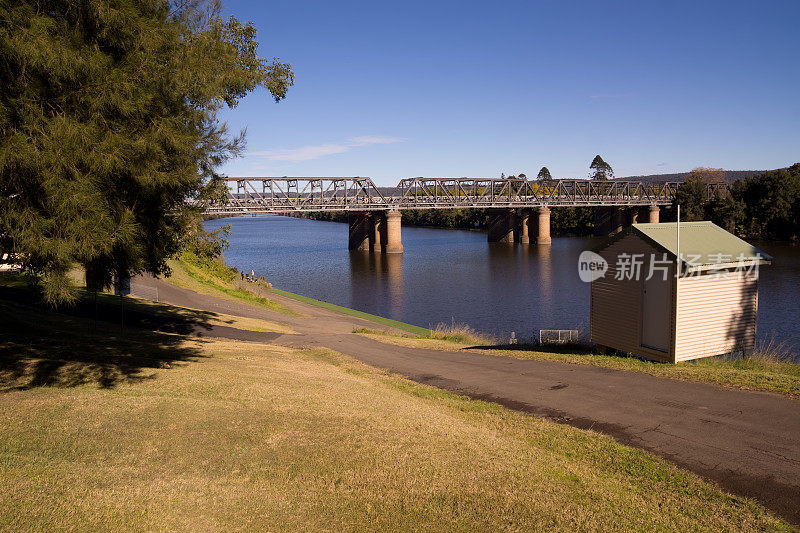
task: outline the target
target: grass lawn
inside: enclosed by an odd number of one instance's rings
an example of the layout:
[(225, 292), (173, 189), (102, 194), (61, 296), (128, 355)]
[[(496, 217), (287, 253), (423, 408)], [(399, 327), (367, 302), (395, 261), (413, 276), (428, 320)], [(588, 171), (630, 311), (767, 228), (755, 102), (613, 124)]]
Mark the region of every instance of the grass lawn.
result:
[(0, 529), (147, 530), (527, 530), (533, 529), (672, 530), (769, 530), (789, 528), (754, 502), (731, 496), (696, 476), (642, 451), (626, 447), (600, 434), (564, 426), (415, 383), (327, 350), (297, 350), (267, 345), (210, 340), (139, 331), (120, 336), (118, 330), (102, 323), (94, 334), (87, 319), (40, 311), (28, 305), (3, 302), (0, 348)]
[(746, 358), (735, 360), (726, 360), (718, 358), (707, 358), (675, 364), (671, 364), (643, 361), (638, 358), (595, 354), (588, 350), (577, 348), (552, 349), (546, 350), (539, 346), (516, 345), (512, 346), (493, 346), (483, 339), (477, 338), (470, 342), (465, 339), (454, 341), (447, 338), (414, 337), (393, 334), (381, 331), (360, 329), (353, 332), (379, 341), (401, 346), (448, 351), (461, 351), (481, 353), (525, 359), (543, 360), (596, 366), (620, 370), (642, 372), (661, 377), (689, 381), (705, 382), (733, 388), (774, 392), (800, 399), (800, 364), (777, 361), (757, 353)]

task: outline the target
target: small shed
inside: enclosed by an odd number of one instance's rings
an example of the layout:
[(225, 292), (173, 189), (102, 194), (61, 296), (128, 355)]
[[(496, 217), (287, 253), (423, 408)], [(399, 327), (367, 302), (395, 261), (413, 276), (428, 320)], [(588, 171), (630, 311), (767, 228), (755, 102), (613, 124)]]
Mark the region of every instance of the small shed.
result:
[(590, 339), (598, 345), (638, 355), (648, 359), (672, 363), (699, 358), (752, 350), (755, 346), (759, 266), (770, 263), (771, 257), (713, 223), (705, 221), (675, 223), (657, 223), (635, 224), (594, 250), (607, 263), (607, 270), (591, 282)]

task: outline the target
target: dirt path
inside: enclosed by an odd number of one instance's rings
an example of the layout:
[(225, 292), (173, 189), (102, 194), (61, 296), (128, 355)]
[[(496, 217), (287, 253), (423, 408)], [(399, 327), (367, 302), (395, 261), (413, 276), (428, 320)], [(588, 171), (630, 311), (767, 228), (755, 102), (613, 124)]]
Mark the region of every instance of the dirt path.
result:
[(250, 306), (185, 290), (158, 280), (136, 280), (159, 288), (159, 300), (176, 305), (268, 320), (290, 325), (298, 335), (268, 334), (269, 342), (298, 347), (325, 346), (372, 365), (405, 375), (410, 379), (548, 418), (582, 428), (589, 428), (611, 435), (620, 442), (642, 448), (715, 481), (732, 492), (754, 498), (796, 525), (800, 522), (800, 402), (777, 394), (722, 389), (711, 385), (658, 378), (646, 374), (564, 363), (514, 359), (483, 354), (416, 349), (385, 344), (350, 333), (355, 328), (383, 329), (373, 323), (278, 296), (274, 299), (306, 316), (290, 317)]

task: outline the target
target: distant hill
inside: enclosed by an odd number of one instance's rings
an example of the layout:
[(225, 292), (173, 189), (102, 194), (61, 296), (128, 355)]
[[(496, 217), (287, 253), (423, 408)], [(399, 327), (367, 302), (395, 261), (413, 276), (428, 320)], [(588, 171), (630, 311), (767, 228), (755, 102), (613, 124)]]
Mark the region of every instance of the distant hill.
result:
[[(633, 176), (614, 179), (635, 181), (652, 182), (675, 181), (684, 181), (690, 172), (683, 173), (661, 174), (638, 176)], [(732, 183), (736, 180), (762, 174), (767, 170), (726, 170), (724, 178), (728, 183)]]
[[(616, 180), (651, 182), (676, 181), (683, 182), (689, 174), (689, 172), (682, 173), (674, 173), (634, 176), (613, 178)], [(768, 170), (726, 170), (724, 178), (729, 184), (737, 180), (762, 174)], [(394, 187), (380, 186), (376, 188), (384, 195), (391, 195), (394, 191)], [(555, 178), (558, 179), (574, 179), (572, 178)], [(587, 178), (576, 178), (579, 179), (589, 179)]]

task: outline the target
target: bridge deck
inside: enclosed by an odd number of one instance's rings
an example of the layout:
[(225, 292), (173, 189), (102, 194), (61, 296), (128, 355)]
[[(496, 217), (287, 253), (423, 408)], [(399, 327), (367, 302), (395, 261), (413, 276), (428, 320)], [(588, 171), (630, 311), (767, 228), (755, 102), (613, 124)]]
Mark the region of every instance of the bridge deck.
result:
[[(406, 209), (491, 208), (527, 208), (569, 206), (635, 206), (668, 205), (673, 203), (679, 182), (646, 183), (639, 181), (610, 180), (606, 181), (574, 180), (530, 181), (522, 179), (438, 178), (405, 178), (387, 195), (383, 194), (370, 178), (354, 177), (317, 178), (312, 177), (254, 177), (250, 178), (227, 178), (228, 194), (225, 201), (207, 206), (205, 214), (288, 213), (332, 211), (378, 211)], [(709, 184), (707, 194), (712, 195), (723, 185)]]

